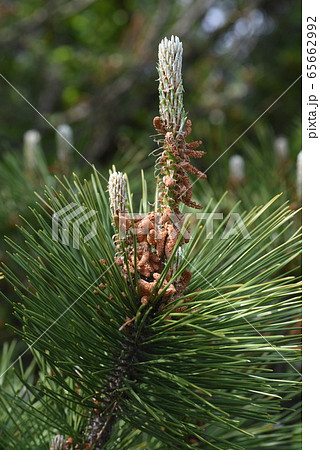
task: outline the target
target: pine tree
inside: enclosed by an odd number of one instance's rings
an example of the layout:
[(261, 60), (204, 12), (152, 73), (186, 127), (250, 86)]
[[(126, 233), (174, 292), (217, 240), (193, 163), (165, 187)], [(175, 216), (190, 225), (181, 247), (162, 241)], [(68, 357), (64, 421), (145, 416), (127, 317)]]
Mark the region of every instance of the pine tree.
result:
[[(183, 46), (177, 36), (161, 41), (159, 48), (159, 73), (160, 115), (154, 119), (159, 149), (156, 162), (157, 190), (154, 204), (148, 203), (147, 185), (142, 178), (143, 192), (138, 214), (126, 175), (112, 169), (107, 187), (97, 171), (93, 173), (90, 180), (59, 180), (59, 188), (47, 187), (44, 196), (33, 210), (37, 228), (27, 222), (21, 230), (26, 242), (23, 248), (11, 241), (13, 261), (22, 269), (27, 281), (22, 280), (10, 267), (4, 266), (5, 276), (13, 285), (21, 301), (14, 304), (16, 315), (22, 323), (21, 335), (34, 357), (27, 369), (21, 361), (13, 366), (15, 345), (7, 346), (1, 364), (1, 388), (0, 440), (5, 448), (26, 449), (194, 449), (299, 448), (299, 353), (300, 282), (292, 274), (289, 262), (297, 264), (300, 251), (300, 234), (294, 230), (284, 244), (280, 237), (290, 229), (294, 213), (276, 197), (263, 206), (256, 206), (243, 215), (240, 230), (230, 228), (230, 220), (237, 209), (237, 205), (220, 221), (215, 220), (221, 203), (205, 205), (206, 224), (213, 224), (210, 230), (188, 210), (202, 208), (192, 198), (192, 183), (189, 176), (206, 177), (189, 160), (203, 156), (199, 141), (187, 142), (192, 128), (183, 108), (181, 67)], [(79, 243), (67, 221), (59, 217), (61, 211), (70, 211), (77, 204), (83, 213), (91, 212), (82, 224)]]

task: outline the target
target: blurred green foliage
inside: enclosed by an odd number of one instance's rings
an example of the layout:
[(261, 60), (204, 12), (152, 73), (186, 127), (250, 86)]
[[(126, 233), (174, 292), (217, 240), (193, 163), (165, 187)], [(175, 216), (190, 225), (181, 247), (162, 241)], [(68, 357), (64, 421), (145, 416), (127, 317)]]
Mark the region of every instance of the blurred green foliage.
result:
[[(157, 114), (157, 97), (156, 70), (157, 46), (162, 36), (177, 34), (184, 43), (184, 68), (185, 105), (195, 125), (195, 133), (211, 145), (207, 149), (212, 160), (222, 152), (221, 144), (229, 145), (301, 74), (301, 57), (300, 2), (296, 0), (265, 1), (261, 0), (155, 1), (50, 0), (46, 2), (39, 0), (3, 1), (0, 12), (1, 73), (54, 125), (65, 121), (74, 127), (76, 148), (93, 162), (110, 160), (115, 151), (132, 147), (148, 150), (153, 145), (148, 136), (153, 132), (151, 119)], [(19, 151), (23, 132), (30, 128), (40, 129), (46, 144), (46, 152), (51, 154), (53, 147), (53, 130), (27, 103), (2, 80), (0, 121), (1, 151), (7, 148)], [(268, 120), (277, 133), (288, 134), (300, 113), (299, 83), (268, 114)]]

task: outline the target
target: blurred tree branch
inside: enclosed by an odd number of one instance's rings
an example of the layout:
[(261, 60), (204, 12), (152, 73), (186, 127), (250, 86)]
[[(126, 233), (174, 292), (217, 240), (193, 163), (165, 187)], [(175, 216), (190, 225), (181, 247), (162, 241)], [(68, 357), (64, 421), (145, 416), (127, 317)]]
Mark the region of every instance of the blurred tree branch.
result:
[(98, 1), (96, 0), (70, 0), (67, 4), (57, 0), (48, 0), (44, 7), (33, 10), (35, 11), (29, 16), (20, 18), (14, 26), (10, 25), (2, 27), (2, 31), (0, 33), (0, 42), (7, 45), (19, 43), (23, 45), (25, 39), (25, 34), (35, 32), (38, 28), (42, 27), (47, 23), (66, 19), (79, 13)]

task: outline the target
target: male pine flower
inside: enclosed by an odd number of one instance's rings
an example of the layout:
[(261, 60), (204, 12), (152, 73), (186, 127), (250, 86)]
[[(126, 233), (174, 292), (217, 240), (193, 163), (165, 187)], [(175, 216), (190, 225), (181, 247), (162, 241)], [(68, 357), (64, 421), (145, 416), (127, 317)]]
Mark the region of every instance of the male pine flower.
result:
[[(161, 291), (161, 301), (158, 308), (180, 297), (191, 280), (191, 272), (185, 269), (172, 284), (170, 280), (182, 262), (184, 252), (181, 246), (188, 242), (188, 237), (182, 234), (184, 216), (180, 211), (179, 206), (180, 202), (195, 208), (202, 207), (191, 200), (192, 192), (192, 185), (187, 172), (197, 175), (200, 179), (207, 177), (190, 164), (190, 157), (200, 158), (205, 152), (195, 150), (202, 142), (186, 143), (185, 138), (191, 133), (191, 121), (186, 119), (183, 104), (183, 90), (181, 69), (182, 65), (182, 44), (177, 36), (170, 39), (164, 38), (159, 46), (159, 60), (158, 64), (159, 80), (159, 107), (160, 117), (154, 118), (154, 124), (157, 131), (164, 136), (161, 155), (157, 162), (159, 170), (158, 180), (159, 184), (159, 210), (148, 213), (146, 217), (136, 217), (132, 219), (119, 220), (119, 216), (125, 211), (126, 194), (124, 176), (116, 171), (112, 173), (109, 180), (110, 207), (113, 218), (113, 225), (116, 231), (116, 253), (115, 260), (130, 286), (134, 280), (141, 304), (149, 304)], [(161, 284), (161, 274), (166, 267), (179, 239), (179, 248), (175, 262), (169, 269)], [(123, 242), (119, 238), (119, 230), (125, 231)], [(182, 306), (178, 310), (184, 310), (187, 306)], [(131, 324), (135, 318), (128, 318)], [(135, 277), (136, 272), (139, 277), (136, 281)]]
[(159, 60), (158, 64), (159, 82), (159, 117), (155, 117), (153, 122), (156, 130), (159, 134), (164, 135), (164, 139), (158, 141), (162, 143), (162, 151), (156, 162), (156, 167), (159, 186), (159, 198), (160, 212), (168, 207), (177, 214), (180, 202), (197, 209), (203, 208), (192, 200), (192, 185), (188, 173), (194, 174), (199, 178), (206, 178), (206, 175), (190, 164), (190, 158), (201, 158), (206, 152), (196, 150), (202, 142), (198, 141), (187, 143), (185, 139), (191, 132), (191, 121), (186, 118), (183, 106), (182, 63), (182, 44), (178, 37), (172, 36), (170, 40), (164, 37), (159, 46)]

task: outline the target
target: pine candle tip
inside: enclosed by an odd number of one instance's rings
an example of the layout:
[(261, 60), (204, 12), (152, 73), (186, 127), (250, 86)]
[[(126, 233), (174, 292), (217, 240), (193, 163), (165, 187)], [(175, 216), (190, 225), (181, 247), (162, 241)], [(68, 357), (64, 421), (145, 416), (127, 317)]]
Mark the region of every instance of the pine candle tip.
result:
[(181, 202), (190, 207), (201, 210), (202, 206), (191, 200), (192, 194), (192, 184), (188, 173), (195, 175), (199, 178), (205, 178), (207, 176), (190, 163), (190, 158), (201, 158), (206, 152), (195, 150), (201, 145), (202, 141), (186, 142), (186, 137), (190, 135), (192, 122), (187, 119), (183, 106), (183, 89), (181, 69), (182, 65), (182, 54), (183, 50), (181, 40), (176, 36), (171, 36), (171, 39), (165, 38), (160, 42), (158, 54), (159, 58), (158, 64), (159, 82), (159, 116), (154, 118), (153, 123), (157, 133), (164, 136), (161, 155), (156, 162), (157, 177), (159, 182), (158, 199), (159, 209), (162, 211), (169, 208), (175, 212), (179, 212), (179, 203)]
[(115, 216), (122, 212), (126, 212), (127, 194), (126, 179), (124, 174), (120, 172), (115, 171), (110, 174), (108, 185), (108, 187), (110, 202), (110, 207), (112, 215)]
[(302, 151), (300, 151), (297, 157), (296, 166), (296, 182), (297, 196), (299, 200), (301, 200), (302, 194)]
[(57, 128), (56, 138), (57, 152), (58, 159), (61, 163), (68, 164), (70, 163), (71, 152), (71, 148), (73, 145), (73, 131), (71, 127), (67, 124), (60, 124)]
[(283, 160), (287, 159), (289, 156), (289, 150), (288, 139), (284, 136), (279, 136), (275, 139), (274, 144), (274, 150), (276, 155), (278, 159)]
[(40, 133), (36, 130), (29, 130), (24, 134), (23, 141), (23, 149), (24, 165), (27, 172), (33, 172), (38, 166), (40, 153), (41, 137)]
[(159, 90), (159, 111), (161, 119), (168, 131), (171, 131), (175, 133), (182, 131), (186, 119), (183, 104), (182, 64), (182, 58), (183, 48), (180, 39), (176, 36), (172, 35), (170, 39), (165, 37), (159, 44), (158, 55)]
[(71, 143), (72, 143), (73, 139), (73, 131), (69, 124), (60, 124), (57, 128), (57, 137), (58, 143), (61, 139), (64, 143), (65, 141), (65, 139)]
[(32, 146), (32, 147), (36, 146), (40, 144), (41, 137), (39, 132), (36, 130), (28, 130), (24, 135), (24, 145), (27, 146)]
[(229, 160), (229, 169), (230, 177), (239, 181), (243, 181), (245, 176), (245, 162), (242, 156), (238, 155), (233, 155)]

